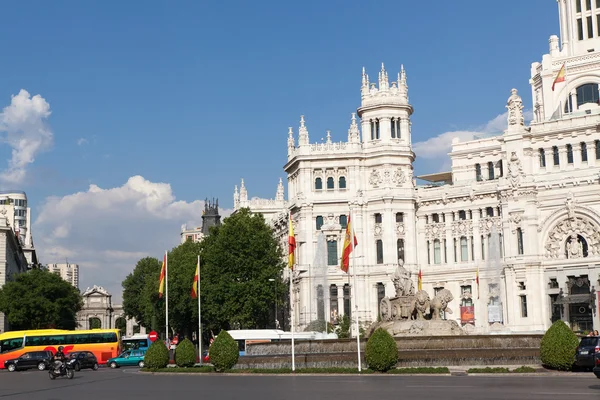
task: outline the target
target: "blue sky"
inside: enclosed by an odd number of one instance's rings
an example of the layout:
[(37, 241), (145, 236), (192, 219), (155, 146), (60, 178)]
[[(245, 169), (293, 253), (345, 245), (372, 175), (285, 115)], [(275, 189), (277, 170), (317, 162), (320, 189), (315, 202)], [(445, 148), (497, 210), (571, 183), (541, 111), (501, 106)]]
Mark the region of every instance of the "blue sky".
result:
[[(559, 32), (556, 1), (540, 0), (507, 0), (500, 4), (478, 0), (435, 1), (429, 6), (413, 1), (380, 1), (368, 3), (352, 1), (255, 2), (141, 1), (25, 1), (3, 3), (0, 15), (3, 61), (0, 65), (0, 108), (8, 107), (22, 89), (46, 103), (51, 114), (30, 105), (33, 148), (17, 166), (26, 173), (22, 178), (1, 181), (0, 188), (26, 190), (34, 216), (33, 236), (44, 263), (61, 262), (65, 258), (81, 264), (82, 286), (102, 284), (120, 296), (118, 285), (140, 254), (158, 255), (177, 243), (181, 223), (197, 222), (204, 197), (218, 197), (222, 207), (231, 209), (233, 188), (244, 177), (250, 196), (273, 197), (286, 160), (287, 126), (297, 129), (300, 115), (305, 114), (311, 141), (319, 141), (330, 128), (334, 141), (346, 140), (351, 113), (359, 106), (361, 70), (364, 65), (374, 81), (382, 61), (393, 78), (403, 63), (407, 71), (410, 100), (415, 109), (412, 121), (413, 143), (422, 142), (448, 132), (494, 130), (513, 86), (518, 89), (527, 108), (531, 108), (529, 83), (530, 65), (548, 51), (548, 36)], [(0, 166), (5, 172), (19, 138), (22, 125), (12, 125), (12, 135), (0, 121), (0, 130), (5, 136), (0, 153), (8, 161)], [(437, 172), (444, 164), (417, 155), (416, 174)], [(51, 132), (52, 142), (35, 140), (39, 121)]]

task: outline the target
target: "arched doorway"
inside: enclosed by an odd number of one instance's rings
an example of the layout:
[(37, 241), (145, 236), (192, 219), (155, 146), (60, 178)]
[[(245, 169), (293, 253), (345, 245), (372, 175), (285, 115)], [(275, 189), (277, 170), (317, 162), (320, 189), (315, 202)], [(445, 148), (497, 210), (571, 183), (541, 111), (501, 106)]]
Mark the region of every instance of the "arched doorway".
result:
[(121, 336), (125, 336), (126, 334), (127, 326), (127, 322), (125, 318), (123, 317), (118, 317), (115, 321), (115, 328), (120, 330), (121, 334)]
[(93, 317), (89, 318), (89, 329), (101, 329), (102, 327), (102, 323), (100, 319), (96, 317)]
[(592, 301), (592, 297), (590, 289), (590, 282), (586, 274), (578, 277), (570, 276), (567, 283), (569, 294), (566, 299), (569, 305), (569, 320), (572, 330), (581, 332), (593, 329)]

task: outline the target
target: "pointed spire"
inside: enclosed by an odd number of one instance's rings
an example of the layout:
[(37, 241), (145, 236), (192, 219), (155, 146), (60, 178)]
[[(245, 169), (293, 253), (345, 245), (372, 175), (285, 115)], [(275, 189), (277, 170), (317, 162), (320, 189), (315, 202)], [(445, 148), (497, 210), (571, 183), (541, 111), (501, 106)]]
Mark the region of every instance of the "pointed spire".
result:
[(367, 78), (366, 73), (365, 67), (363, 67), (362, 72), (362, 87), (368, 86)]
[(239, 199), (238, 187), (239, 186), (235, 185), (234, 192), (234, 208), (236, 211), (239, 207), (240, 197)]
[(295, 141), (293, 135), (293, 131), (292, 127), (288, 127), (288, 154), (289, 156), (291, 152), (295, 147)]
[(308, 131), (305, 125), (305, 122), (304, 115), (301, 115), (300, 125), (299, 132), (299, 138), (298, 145), (308, 145), (309, 143), (309, 138)]
[(284, 188), (282, 180), (282, 178), (279, 178), (279, 183), (277, 188), (276, 197), (276, 201), (283, 201), (284, 199)]
[(382, 91), (386, 91), (389, 87), (389, 82), (387, 73), (384, 66), (384, 63), (382, 63), (381, 71), (379, 73), (379, 90)]
[(243, 177), (241, 180), (240, 195), (240, 202), (247, 202), (248, 198), (247, 191), (245, 185)]
[(326, 143), (332, 143), (331, 138), (331, 134), (330, 130), (327, 130), (326, 133)]
[(362, 78), (361, 95), (364, 96), (368, 94), (370, 89), (369, 88), (370, 85), (369, 80), (368, 74), (366, 74), (366, 70), (365, 67), (363, 67), (362, 72)]
[(356, 113), (352, 113), (351, 123), (350, 127), (348, 131), (348, 141), (349, 143), (358, 142), (360, 141), (359, 129), (357, 124), (356, 117)]

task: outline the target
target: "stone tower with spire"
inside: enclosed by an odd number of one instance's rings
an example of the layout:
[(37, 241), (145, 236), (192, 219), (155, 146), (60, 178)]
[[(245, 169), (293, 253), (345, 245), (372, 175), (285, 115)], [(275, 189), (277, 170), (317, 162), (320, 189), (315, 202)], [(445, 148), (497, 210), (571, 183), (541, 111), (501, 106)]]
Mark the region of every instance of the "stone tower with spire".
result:
[(202, 234), (205, 236), (209, 234), (210, 227), (217, 226), (221, 224), (220, 217), (218, 207), (218, 199), (210, 201), (207, 198), (205, 201), (205, 208), (202, 215)]

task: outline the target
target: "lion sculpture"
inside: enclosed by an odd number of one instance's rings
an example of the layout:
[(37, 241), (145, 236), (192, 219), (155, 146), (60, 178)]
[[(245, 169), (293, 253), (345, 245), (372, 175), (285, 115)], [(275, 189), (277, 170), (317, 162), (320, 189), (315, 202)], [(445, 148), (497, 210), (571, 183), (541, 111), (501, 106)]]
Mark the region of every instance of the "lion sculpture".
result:
[(424, 320), (426, 315), (430, 313), (430, 298), (427, 292), (423, 290), (420, 290), (415, 294), (412, 305), (412, 309), (416, 315), (415, 319), (420, 320)]
[(432, 319), (436, 320), (441, 318), (441, 311), (451, 314), (452, 310), (448, 307), (448, 303), (452, 301), (453, 297), (451, 293), (448, 289), (443, 289), (439, 291), (431, 302), (432, 314)]

